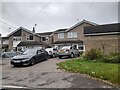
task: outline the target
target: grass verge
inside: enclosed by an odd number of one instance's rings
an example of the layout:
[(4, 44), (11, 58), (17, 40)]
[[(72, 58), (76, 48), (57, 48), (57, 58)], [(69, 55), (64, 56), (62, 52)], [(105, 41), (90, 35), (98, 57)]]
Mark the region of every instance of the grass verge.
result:
[(106, 80), (115, 84), (120, 84), (119, 80), (120, 78), (118, 76), (119, 64), (105, 63), (92, 61), (88, 60), (72, 59), (73, 60), (64, 61), (66, 62), (61, 62), (57, 64), (59, 67), (59, 68), (64, 69), (67, 71), (73, 72), (75, 73), (79, 73), (86, 74), (93, 77), (98, 78), (105, 80)]

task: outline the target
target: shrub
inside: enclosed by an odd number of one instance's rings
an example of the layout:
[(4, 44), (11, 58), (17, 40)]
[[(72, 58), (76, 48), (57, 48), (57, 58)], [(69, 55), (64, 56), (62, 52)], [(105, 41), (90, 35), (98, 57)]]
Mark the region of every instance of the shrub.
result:
[(104, 62), (111, 63), (120, 63), (120, 53), (110, 53), (108, 56), (104, 57), (103, 61), (104, 59)]
[(85, 54), (85, 58), (92, 60), (99, 59), (99, 58), (103, 58), (103, 54), (101, 50), (99, 49), (93, 49), (95, 48), (91, 49), (91, 50), (86, 52)]

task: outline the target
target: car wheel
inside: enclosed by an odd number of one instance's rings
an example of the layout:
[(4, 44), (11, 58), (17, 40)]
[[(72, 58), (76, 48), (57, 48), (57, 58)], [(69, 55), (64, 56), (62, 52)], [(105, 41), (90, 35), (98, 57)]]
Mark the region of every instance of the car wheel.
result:
[(72, 52), (71, 54), (71, 58), (74, 58), (74, 54)]
[(49, 59), (48, 58), (48, 56), (45, 56), (45, 60)]
[(62, 59), (62, 56), (59, 56), (59, 59)]
[(30, 65), (32, 66), (35, 65), (35, 59), (33, 58), (32, 57)]
[(53, 57), (54, 59), (55, 55), (54, 53), (52, 57)]

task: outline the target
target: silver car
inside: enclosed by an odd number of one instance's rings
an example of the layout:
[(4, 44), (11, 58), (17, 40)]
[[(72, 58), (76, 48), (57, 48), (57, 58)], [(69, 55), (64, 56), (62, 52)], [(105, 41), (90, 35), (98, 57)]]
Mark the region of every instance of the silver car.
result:
[(48, 53), (49, 57), (52, 57), (50, 58), (54, 57), (53, 58), (56, 57), (57, 57), (58, 51), (56, 48), (46, 48), (46, 50)]
[(65, 46), (63, 47), (59, 50), (58, 57), (61, 58), (64, 56), (67, 56), (72, 58), (76, 56), (80, 57), (78, 56), (80, 56), (79, 50), (74, 47), (70, 46)]

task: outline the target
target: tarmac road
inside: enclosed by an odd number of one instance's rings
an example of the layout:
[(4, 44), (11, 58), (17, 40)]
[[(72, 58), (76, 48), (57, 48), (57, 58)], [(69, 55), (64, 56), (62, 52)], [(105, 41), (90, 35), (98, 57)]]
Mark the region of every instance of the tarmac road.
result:
[(4, 87), (8, 87), (28, 88), (30, 89), (37, 88), (35, 89), (40, 88), (111, 88), (115, 87), (111, 85), (107, 83), (106, 83), (96, 80), (90, 78), (85, 76), (86, 75), (72, 73), (63, 71), (64, 70), (57, 69), (57, 67), (56, 63), (58, 63), (66, 60), (68, 59), (51, 58), (53, 59), (49, 59), (46, 61), (44, 61), (40, 63), (33, 65), (35, 66), (25, 67), (14, 67), (11, 65), (10, 64), (10, 59), (8, 59), (2, 60), (2, 86)]

